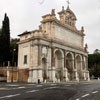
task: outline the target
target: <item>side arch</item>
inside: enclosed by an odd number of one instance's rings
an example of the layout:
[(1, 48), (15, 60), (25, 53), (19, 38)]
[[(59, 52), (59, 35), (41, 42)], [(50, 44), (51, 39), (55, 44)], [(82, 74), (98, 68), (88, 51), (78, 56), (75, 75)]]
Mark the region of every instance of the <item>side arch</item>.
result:
[(62, 81), (63, 80), (63, 76), (64, 64), (64, 54), (62, 50), (60, 49), (56, 49), (54, 50), (55, 64), (55, 71), (56, 69), (55, 75), (56, 79)]

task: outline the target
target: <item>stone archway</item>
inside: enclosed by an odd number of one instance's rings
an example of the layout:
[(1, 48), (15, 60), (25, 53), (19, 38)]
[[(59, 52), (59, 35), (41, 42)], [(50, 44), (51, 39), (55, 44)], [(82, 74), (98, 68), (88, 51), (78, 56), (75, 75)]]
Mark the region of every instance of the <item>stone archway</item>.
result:
[(43, 79), (43, 83), (47, 78), (47, 59), (46, 58), (42, 58), (42, 69), (43, 69), (42, 73)]
[(77, 55), (76, 58), (76, 64), (77, 72), (79, 79), (82, 79), (82, 57), (79, 55)]
[(70, 53), (69, 52), (66, 56), (66, 67), (68, 71), (68, 76), (69, 80), (72, 80), (73, 78), (73, 55)]
[(62, 81), (63, 79), (63, 62), (64, 64), (63, 60), (64, 61), (62, 52), (60, 50), (56, 50), (55, 53), (55, 67), (56, 71), (55, 75), (56, 79)]

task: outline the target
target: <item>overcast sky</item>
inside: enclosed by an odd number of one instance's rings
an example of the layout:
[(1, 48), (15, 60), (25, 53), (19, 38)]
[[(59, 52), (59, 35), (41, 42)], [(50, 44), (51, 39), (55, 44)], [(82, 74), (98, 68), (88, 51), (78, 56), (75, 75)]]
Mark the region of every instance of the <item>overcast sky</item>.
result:
[[(41, 16), (51, 12), (51, 9), (54, 8), (58, 13), (62, 8), (63, 5), (66, 9), (67, 5), (66, 0), (44, 0), (44, 2), (42, 3), (43, 0), (0, 0), (0, 26), (1, 28), (3, 17), (4, 19), (4, 13), (6, 12), (10, 20), (10, 25), (11, 37), (16, 38), (18, 34), (20, 34), (27, 30), (27, 31), (31, 31), (32, 30), (37, 29), (40, 24), (41, 18)], [(80, 29), (83, 25), (85, 29), (85, 35), (86, 33), (85, 39), (85, 43), (89, 44), (88, 45), (88, 49), (89, 53), (94, 53), (92, 52), (96, 49), (100, 49), (100, 0), (70, 0), (70, 8), (75, 14), (77, 18), (77, 24), (76, 24), (78, 29)]]

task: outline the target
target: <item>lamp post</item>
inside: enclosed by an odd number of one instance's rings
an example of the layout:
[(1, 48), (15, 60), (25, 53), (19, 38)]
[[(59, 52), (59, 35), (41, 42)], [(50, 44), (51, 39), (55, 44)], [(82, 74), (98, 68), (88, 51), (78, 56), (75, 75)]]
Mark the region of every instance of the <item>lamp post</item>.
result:
[(12, 72), (11, 81), (13, 84), (13, 73), (14, 61), (14, 54), (16, 50), (17, 49), (13, 49), (12, 52)]

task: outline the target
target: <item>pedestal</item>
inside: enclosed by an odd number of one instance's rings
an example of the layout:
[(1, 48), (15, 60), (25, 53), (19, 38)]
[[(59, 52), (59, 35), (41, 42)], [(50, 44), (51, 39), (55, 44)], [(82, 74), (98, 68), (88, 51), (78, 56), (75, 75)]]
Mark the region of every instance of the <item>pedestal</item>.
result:
[(56, 82), (55, 71), (55, 67), (52, 67), (51, 71), (52, 77), (52, 81), (55, 82)]
[(29, 70), (29, 74), (28, 81), (29, 83), (32, 82), (32, 70)]
[(76, 81), (79, 81), (79, 76), (77, 70), (75, 73), (76, 77)]
[(66, 82), (69, 81), (68, 74), (68, 72), (67, 68), (64, 68), (64, 73)]

